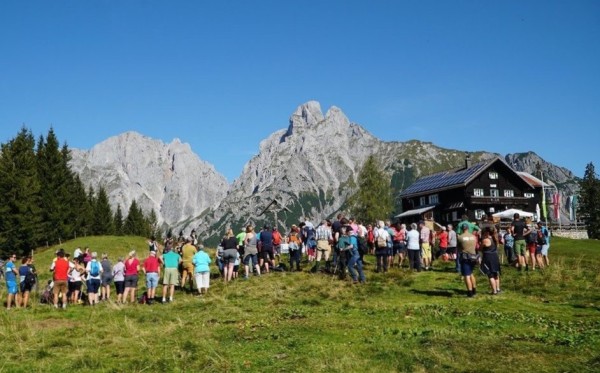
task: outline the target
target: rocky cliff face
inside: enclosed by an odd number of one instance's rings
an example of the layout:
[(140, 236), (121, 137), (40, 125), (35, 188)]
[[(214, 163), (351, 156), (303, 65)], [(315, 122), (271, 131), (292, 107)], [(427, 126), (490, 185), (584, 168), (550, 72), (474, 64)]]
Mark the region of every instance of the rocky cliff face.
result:
[(174, 226), (183, 222), (220, 202), (225, 195), (228, 185), (226, 178), (214, 170), (213, 166), (199, 159), (189, 146), (176, 139), (168, 145), (133, 132), (127, 132), (98, 144), (88, 151), (73, 149), (71, 166), (80, 176), (86, 187), (104, 185), (114, 212), (119, 203), (125, 214), (134, 198), (142, 209), (147, 212), (154, 209), (160, 222), (170, 226)]
[[(319, 102), (311, 101), (300, 106), (290, 117), (288, 127), (274, 133), (260, 143), (258, 153), (245, 166), (241, 174), (229, 188), (224, 177), (192, 153), (188, 145), (175, 140), (169, 145), (132, 133), (127, 133), (101, 143), (88, 152), (74, 151), (72, 165), (87, 185), (105, 185), (114, 208), (118, 202), (126, 209), (134, 197), (145, 210), (154, 208), (162, 222), (178, 231), (188, 232), (195, 227), (203, 239), (220, 237), (228, 226), (238, 230), (248, 223), (259, 224), (276, 222), (281, 227), (287, 228), (304, 216), (316, 221), (344, 209), (347, 198), (355, 191), (359, 172), (369, 155), (374, 154), (391, 178), (393, 187), (397, 193), (411, 184), (419, 177), (443, 170), (464, 166), (465, 152), (437, 147), (431, 143), (414, 140), (403, 142), (382, 142), (359, 125), (350, 122), (339, 108), (333, 106), (323, 115)], [(544, 173), (546, 182), (556, 184), (559, 190), (570, 193), (576, 189), (573, 174), (569, 171), (546, 162), (532, 152), (506, 155), (505, 160), (517, 170), (535, 174), (538, 161)], [(471, 153), (473, 162), (498, 155), (482, 151)]]

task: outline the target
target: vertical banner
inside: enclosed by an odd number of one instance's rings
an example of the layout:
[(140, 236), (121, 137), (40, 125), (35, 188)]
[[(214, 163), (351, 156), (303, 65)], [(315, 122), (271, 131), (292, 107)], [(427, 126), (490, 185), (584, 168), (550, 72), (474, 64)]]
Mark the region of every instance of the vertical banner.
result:
[(554, 217), (556, 220), (560, 220), (560, 197), (559, 193), (554, 193), (553, 197)]
[(574, 215), (573, 200), (574, 196), (569, 196), (567, 200), (568, 207), (569, 211), (569, 220), (572, 221), (574, 220)]

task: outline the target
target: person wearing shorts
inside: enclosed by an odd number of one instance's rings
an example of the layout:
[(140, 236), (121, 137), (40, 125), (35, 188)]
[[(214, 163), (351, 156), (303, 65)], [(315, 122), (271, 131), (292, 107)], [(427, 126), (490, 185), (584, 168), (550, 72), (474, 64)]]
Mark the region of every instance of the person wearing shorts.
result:
[(68, 261), (65, 257), (64, 249), (60, 249), (57, 253), (57, 257), (52, 263), (50, 269), (53, 273), (53, 278), (54, 284), (53, 288), (54, 302), (54, 307), (58, 309), (58, 303), (59, 295), (61, 295), (62, 305), (62, 309), (66, 308), (67, 304), (67, 294), (68, 286), (67, 288), (68, 274), (73, 269), (73, 264)]
[(246, 234), (244, 240), (244, 254), (243, 261), (245, 272), (244, 280), (249, 278), (250, 260), (254, 267), (257, 275), (260, 276), (260, 267), (258, 261), (257, 237), (252, 226), (248, 225), (246, 228)]
[(7, 262), (5, 266), (5, 276), (7, 291), (7, 309), (10, 309), (13, 303), (14, 303), (17, 308), (19, 307), (17, 298), (18, 292), (18, 288), (17, 279), (18, 271), (15, 265), (16, 258), (16, 254), (12, 254)]
[(138, 273), (140, 269), (139, 260), (137, 259), (135, 249), (129, 253), (129, 257), (125, 262), (125, 287), (123, 299), (126, 304), (127, 298), (128, 294), (130, 298), (130, 303), (135, 303), (135, 294), (137, 289), (138, 279)]
[(125, 287), (125, 271), (124, 258), (120, 257), (117, 263), (113, 266), (112, 273), (116, 291), (117, 295), (117, 303), (123, 303), (123, 295)]
[(196, 253), (196, 247), (192, 243), (191, 237), (186, 237), (185, 241), (186, 241), (185, 245), (181, 248), (182, 258), (182, 274), (181, 289), (183, 290), (189, 280), (190, 286), (190, 292), (193, 291), (194, 271), (194, 266), (192, 262), (193, 257)]
[(178, 268), (180, 263), (182, 263), (182, 258), (175, 250), (169, 249), (162, 254), (161, 261), (164, 266), (163, 286), (162, 297), (162, 303), (167, 303), (167, 289), (169, 292), (169, 302), (172, 302), (175, 288), (179, 281), (179, 275)]
[(75, 304), (79, 303), (81, 290), (82, 286), (82, 275), (85, 271), (85, 269), (80, 263), (80, 259), (74, 258), (72, 263), (73, 267), (68, 275), (68, 287), (69, 299), (71, 304)]
[(223, 273), (225, 282), (229, 282), (233, 277), (235, 262), (239, 255), (237, 248), (237, 240), (231, 228), (226, 231), (226, 233), (221, 243), (222, 248), (223, 246), (223, 255), (222, 257), (224, 269)]
[(473, 270), (477, 262), (469, 258), (476, 255), (476, 247), (477, 239), (473, 234), (469, 232), (469, 225), (462, 225), (463, 232), (457, 238), (458, 243), (460, 250), (459, 254), (460, 260), (460, 268), (467, 290), (467, 296), (472, 297), (476, 295), (476, 282), (475, 277), (473, 274)]
[(527, 244), (525, 238), (530, 232), (529, 228), (528, 228), (526, 223), (520, 219), (520, 215), (516, 212), (513, 217), (513, 221), (511, 225), (510, 230), (514, 238), (514, 252), (518, 259), (519, 271), (526, 267), (526, 263), (525, 252)]
[[(87, 280), (88, 300), (90, 305), (95, 306), (98, 302), (98, 293), (101, 283), (102, 268), (101, 264), (97, 260), (97, 252), (93, 252), (91, 255), (92, 259), (88, 262), (86, 266)], [(95, 275), (92, 275), (93, 266), (97, 266), (99, 272)]]
[(143, 270), (145, 274), (146, 282), (147, 300), (147, 304), (151, 305), (154, 301), (156, 293), (156, 288), (158, 287), (160, 272), (160, 265), (159, 261), (156, 256), (158, 252), (154, 251), (149, 251), (149, 257), (145, 259), (143, 266)]

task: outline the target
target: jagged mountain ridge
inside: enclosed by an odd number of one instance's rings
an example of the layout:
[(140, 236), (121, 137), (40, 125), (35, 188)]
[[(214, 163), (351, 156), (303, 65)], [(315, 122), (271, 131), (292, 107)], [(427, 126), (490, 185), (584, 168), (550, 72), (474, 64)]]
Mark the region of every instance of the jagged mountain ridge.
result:
[[(298, 107), (290, 118), (288, 127), (275, 132), (260, 143), (258, 154), (248, 161), (241, 174), (228, 188), (224, 178), (211, 168), (215, 181), (205, 183), (191, 193), (204, 193), (213, 197), (203, 199), (206, 203), (189, 208), (192, 199), (189, 186), (176, 193), (175, 185), (170, 184), (171, 193), (159, 193), (165, 182), (159, 183), (158, 187), (133, 184), (137, 170), (145, 170), (150, 163), (155, 166), (170, 161), (169, 152), (153, 155), (154, 159), (131, 159), (126, 151), (113, 167), (109, 162), (88, 164), (88, 158), (73, 161), (84, 182), (91, 173), (95, 175), (89, 183), (102, 181), (110, 184), (109, 194), (114, 207), (120, 197), (122, 206), (128, 206), (123, 196), (149, 196), (150, 203), (142, 204), (143, 208), (155, 208), (163, 224), (188, 233), (194, 227), (203, 238), (221, 236), (228, 225), (238, 229), (246, 223), (262, 224), (267, 221), (272, 224), (276, 217), (280, 226), (287, 227), (302, 217), (308, 217), (314, 221), (331, 215), (344, 208), (347, 198), (354, 192), (358, 174), (368, 156), (374, 153), (391, 177), (394, 190), (399, 192), (421, 176), (449, 168), (461, 167), (464, 163), (465, 151), (440, 148), (431, 143), (414, 140), (403, 142), (386, 142), (379, 140), (358, 124), (351, 123), (339, 108), (333, 106), (323, 115), (319, 102), (311, 101)], [(571, 192), (576, 189), (575, 178), (570, 171), (546, 162), (533, 152), (509, 154), (504, 159), (516, 169), (536, 173), (535, 164), (540, 163), (549, 183), (556, 182), (559, 189)], [(471, 153), (473, 162), (498, 155), (484, 151)], [(114, 177), (124, 172), (123, 161), (132, 175), (128, 183), (118, 184), (126, 178)], [(261, 211), (275, 199), (280, 205), (261, 215)], [(117, 137), (125, 143), (137, 138), (129, 133)], [(181, 164), (176, 170), (191, 168), (180, 158)], [(176, 148), (190, 147), (175, 140)], [(178, 179), (178, 184), (186, 185), (190, 180)], [(187, 154), (190, 159), (198, 157)], [(151, 152), (143, 153), (152, 156)]]
[(134, 132), (128, 132), (112, 137), (98, 144), (88, 151), (73, 149), (70, 165), (87, 187), (101, 185), (106, 189), (113, 212), (119, 204), (125, 213), (134, 199), (145, 212), (154, 209), (160, 222), (167, 226), (175, 226), (220, 202), (225, 195), (228, 185), (226, 178), (215, 170), (214, 166), (202, 160), (193, 152), (188, 144), (181, 143), (180, 139), (174, 139), (169, 145)]

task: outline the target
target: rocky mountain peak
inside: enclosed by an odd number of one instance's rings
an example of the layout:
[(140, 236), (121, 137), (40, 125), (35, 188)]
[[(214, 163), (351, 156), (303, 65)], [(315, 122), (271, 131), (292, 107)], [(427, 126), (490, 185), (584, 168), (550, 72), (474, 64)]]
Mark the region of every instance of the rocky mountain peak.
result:
[(285, 136), (288, 136), (296, 132), (301, 131), (307, 128), (315, 125), (320, 122), (324, 120), (324, 117), (321, 108), (320, 103), (316, 101), (308, 101), (298, 107), (294, 113), (290, 116), (288, 130)]

